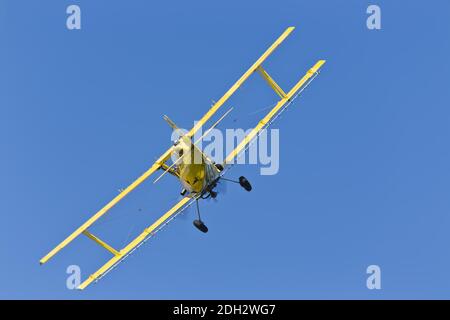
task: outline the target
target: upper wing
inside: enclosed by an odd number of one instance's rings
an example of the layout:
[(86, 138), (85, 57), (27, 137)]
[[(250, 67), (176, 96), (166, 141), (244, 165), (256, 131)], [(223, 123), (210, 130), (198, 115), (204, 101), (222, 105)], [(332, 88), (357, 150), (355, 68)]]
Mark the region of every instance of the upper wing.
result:
[(237, 81), (224, 95), (223, 97), (219, 99), (203, 117), (197, 122), (193, 128), (189, 131), (188, 136), (192, 137), (217, 111), (236, 91), (262, 64), (273, 52), (289, 35), (296, 27), (288, 27), (283, 33), (264, 53)]
[(316, 74), (325, 62), (325, 60), (319, 60), (290, 91), (286, 95), (281, 89), (265, 71), (260, 67), (261, 73), (277, 94), (279, 94), (281, 98), (272, 110), (253, 128), (230, 154), (225, 158), (224, 165), (231, 164), (234, 160), (252, 141), (270, 122), (279, 112), (285, 105), (289, 103), (299, 90), (306, 84), (308, 80)]
[[(113, 207), (157, 170), (161, 168), (170, 157), (174, 147), (171, 147), (142, 175), (88, 220), (40, 260), (41, 265), (45, 263), (72, 241), (86, 230), (94, 223)], [(214, 104), (211, 108), (195, 125), (187, 134), (189, 137), (193, 137), (195, 134), (219, 109), (235, 92), (249, 77), (252, 73), (256, 71), (261, 65), (270, 55), (287, 37), (294, 29), (294, 27), (288, 27), (283, 33), (264, 53), (239, 79), (225, 94), (218, 102)]]

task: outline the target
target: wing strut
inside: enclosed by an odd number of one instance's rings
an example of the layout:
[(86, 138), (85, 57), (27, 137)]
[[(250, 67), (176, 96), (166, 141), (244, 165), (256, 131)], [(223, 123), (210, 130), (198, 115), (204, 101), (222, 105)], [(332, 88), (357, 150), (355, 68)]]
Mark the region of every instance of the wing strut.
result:
[[(231, 164), (234, 160), (252, 141), (258, 134), (262, 130), (263, 130), (266, 126), (278, 113), (296, 94), (308, 81), (312, 77), (317, 74), (319, 70), (325, 62), (325, 60), (319, 60), (312, 68), (308, 70), (306, 74), (297, 82), (287, 94), (281, 95), (281, 99), (279, 101), (271, 111), (253, 128), (230, 154), (226, 158), (224, 162), (225, 165)], [(265, 79), (269, 82), (273, 81), (275, 84), (271, 85), (275, 92), (279, 93), (276, 88), (279, 88), (273, 80), (269, 76), (270, 80)], [(261, 75), (265, 78), (265, 75)]]
[[(196, 199), (194, 198), (185, 197), (174, 206), (123, 248), (120, 251), (115, 249), (88, 231), (91, 226), (126, 196), (158, 170), (163, 169), (170, 172), (171, 167), (165, 164), (170, 157), (174, 149), (173, 145), (164, 153), (159, 158), (152, 166), (118, 195), (90, 218), (45, 256), (40, 261), (41, 265), (45, 263), (57, 253), (80, 235), (83, 234), (110, 252), (114, 256), (94, 273), (85, 280), (78, 288), (83, 289), (103, 276), (119, 263), (138, 247), (180, 213)], [(261, 120), (226, 158), (224, 164), (231, 164), (234, 160), (262, 130), (266, 128), (280, 112), (289, 105), (292, 100), (308, 82), (318, 71), (326, 61), (320, 59), (293, 88), (288, 93), (284, 92), (281, 88), (262, 67), (263, 63), (272, 53), (289, 35), (294, 29), (294, 27), (289, 27), (283, 33), (264, 53), (211, 108), (194, 126), (187, 134), (191, 139), (195, 134), (218, 110), (256, 70), (257, 70), (274, 91), (280, 96), (280, 100), (272, 110)]]
[(143, 182), (151, 175), (160, 168), (163, 163), (169, 158), (171, 154), (172, 148), (171, 148), (165, 153), (154, 163), (150, 169), (149, 169), (125, 189), (106, 205), (71, 234), (39, 261), (41, 265), (45, 263), (50, 259), (57, 253), (81, 234), (86, 230), (106, 213), (132, 191)]
[[(130, 185), (112, 200), (89, 219), (59, 244), (40, 260), (40, 264), (44, 264), (92, 225), (120, 201), (156, 171), (161, 168), (170, 157), (174, 147), (170, 147), (149, 169)], [(198, 130), (202, 127), (251, 75), (272, 53), (289, 35), (295, 28), (293, 27), (288, 27), (281, 35), (263, 54), (238, 80), (212, 107), (195, 125), (187, 134), (189, 137), (193, 137)]]
[(84, 282), (79, 285), (78, 289), (82, 290), (86, 288), (87, 286), (101, 277), (117, 264), (136, 248), (142, 243), (156, 230), (160, 227), (166, 222), (174, 215), (185, 206), (187, 205), (189, 201), (193, 201), (193, 198), (185, 197), (180, 201), (151, 225), (147, 228), (133, 240), (122, 249), (100, 268), (94, 273), (89, 276)]

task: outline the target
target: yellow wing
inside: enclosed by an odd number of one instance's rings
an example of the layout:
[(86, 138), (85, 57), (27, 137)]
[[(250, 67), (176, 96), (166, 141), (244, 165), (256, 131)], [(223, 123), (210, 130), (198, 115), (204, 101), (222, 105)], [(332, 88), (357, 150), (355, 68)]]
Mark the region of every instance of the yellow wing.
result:
[[(157, 230), (161, 227), (184, 208), (190, 205), (195, 199), (185, 197), (133, 240), (122, 249), (117, 251), (105, 242), (89, 232), (88, 229), (99, 219), (126, 196), (159, 169), (167, 169), (168, 167), (165, 163), (170, 157), (174, 147), (170, 147), (152, 166), (117, 196), (106, 205), (40, 260), (41, 265), (45, 263), (66, 246), (81, 234), (83, 234), (100, 245), (113, 254), (113, 257), (104, 265), (81, 284), (78, 289), (83, 289), (102, 276), (121, 261), (147, 239)], [(262, 67), (262, 64), (272, 53), (289, 35), (294, 29), (294, 27), (288, 27), (283, 33), (264, 53), (239, 79), (225, 94), (195, 125), (187, 134), (189, 137), (193, 137), (198, 130), (203, 126), (254, 72), (258, 71), (269, 84), (272, 88), (281, 98), (277, 104), (257, 125), (233, 151), (229, 154), (225, 160), (225, 164), (230, 163), (270, 122), (278, 113), (296, 94), (319, 69), (326, 61), (321, 60), (286, 94)]]
[(270, 122), (291, 100), (300, 90), (319, 70), (325, 62), (325, 60), (319, 60), (287, 94), (281, 89), (262, 67), (259, 67), (258, 70), (272, 88), (281, 98), (272, 110), (253, 128), (230, 154), (225, 158), (224, 165), (231, 164), (234, 160), (252, 141)]
[(264, 53), (237, 81), (224, 95), (224, 96), (217, 101), (212, 107), (196, 124), (191, 130), (188, 134), (188, 136), (192, 137), (217, 111), (236, 91), (262, 64), (273, 52), (289, 35), (296, 27), (288, 27), (283, 33)]
[(166, 223), (169, 219), (186, 206), (196, 199), (185, 197), (180, 201), (151, 225), (147, 228), (133, 240), (122, 249), (119, 251), (115, 250), (111, 252), (115, 255), (110, 260), (94, 273), (87, 278), (87, 279), (77, 288), (81, 290), (86, 288), (90, 284), (101, 277), (123, 259), (130, 253), (147, 239), (153, 232)]
[(106, 213), (119, 202), (127, 195), (143, 182), (156, 171), (169, 159), (172, 152), (172, 147), (164, 153), (148, 170), (137, 179), (94, 215), (89, 219), (74, 232), (53, 249), (45, 256), (40, 260), (40, 264), (44, 264), (62, 249), (72, 241), (86, 230)]
[[(104, 242), (88, 232), (88, 228), (92, 225), (126, 196), (142, 183), (157, 170), (165, 167), (165, 163), (170, 157), (174, 147), (171, 147), (145, 172), (118, 195), (95, 214), (40, 260), (41, 265), (45, 263), (76, 238), (80, 235), (84, 234), (110, 251), (115, 255), (107, 264), (94, 275), (103, 274), (102, 270), (106, 270), (122, 258), (122, 252), (127, 252), (131, 250), (140, 243), (138, 239), (141, 235), (120, 251), (120, 254)], [(283, 33), (264, 53), (238, 80), (211, 108), (196, 124), (188, 133), (188, 137), (193, 137), (198, 130), (215, 114), (218, 110), (255, 71), (260, 69), (262, 64), (271, 54), (287, 37), (294, 29), (294, 27), (289, 27)], [(161, 217), (155, 224), (162, 219), (165, 221), (164, 217), (169, 217), (176, 211), (188, 202), (187, 197), (170, 210), (176, 209), (174, 212), (170, 211)], [(83, 288), (89, 284), (89, 279), (79, 287)]]

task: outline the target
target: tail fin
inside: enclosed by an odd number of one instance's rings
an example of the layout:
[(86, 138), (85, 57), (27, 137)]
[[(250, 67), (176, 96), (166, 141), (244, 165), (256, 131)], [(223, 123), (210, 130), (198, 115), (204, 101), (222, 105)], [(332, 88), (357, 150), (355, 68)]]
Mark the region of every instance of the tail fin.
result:
[(166, 115), (164, 115), (163, 118), (169, 125), (171, 127), (172, 127), (173, 130), (175, 130), (179, 129), (175, 123)]

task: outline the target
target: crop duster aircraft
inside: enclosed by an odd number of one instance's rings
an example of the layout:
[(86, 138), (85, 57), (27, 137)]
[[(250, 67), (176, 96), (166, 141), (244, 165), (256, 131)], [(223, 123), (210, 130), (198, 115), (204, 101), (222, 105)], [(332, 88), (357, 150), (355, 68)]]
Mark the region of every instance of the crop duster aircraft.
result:
[[(207, 232), (208, 229), (200, 217), (198, 201), (209, 197), (215, 198), (217, 194), (216, 187), (220, 179), (227, 180), (224, 175), (239, 155), (246, 150), (251, 142), (278, 117), (318, 74), (326, 60), (318, 60), (306, 73), (287, 93), (276, 83), (263, 67), (263, 63), (290, 34), (295, 28), (290, 26), (279, 37), (263, 54), (209, 110), (195, 125), (189, 132), (182, 132), (167, 116), (163, 117), (174, 130), (180, 130), (179, 138), (166, 152), (161, 155), (151, 167), (64, 240), (39, 261), (43, 265), (62, 249), (79, 236), (83, 234), (107, 250), (112, 254), (112, 258), (80, 284), (78, 289), (84, 289), (93, 282), (97, 281), (114, 268), (130, 254), (187, 207), (196, 201), (198, 219), (194, 220), (194, 224), (201, 232)], [(259, 73), (280, 98), (276, 104), (256, 125), (237, 146), (234, 150), (227, 155), (223, 163), (215, 163), (195, 145), (199, 141), (193, 141), (194, 134), (210, 119), (251, 75), (255, 72)], [(163, 172), (155, 181), (155, 182), (168, 173), (179, 179), (182, 185), (182, 199), (152, 224), (146, 228), (134, 239), (120, 250), (115, 249), (89, 231), (90, 227), (126, 196), (158, 170)], [(252, 188), (249, 181), (244, 177), (240, 177), (238, 183), (247, 191), (251, 191)], [(224, 113), (202, 137), (206, 136), (231, 110)]]

